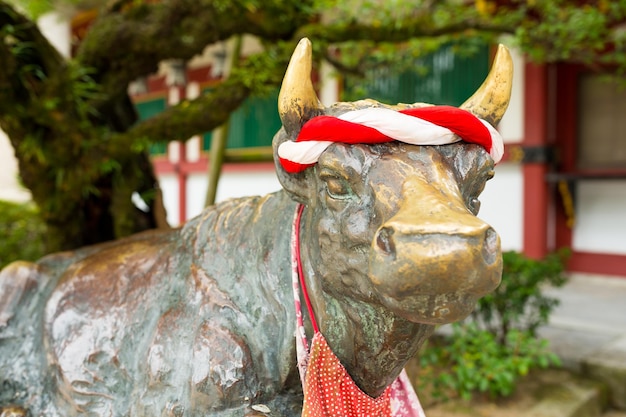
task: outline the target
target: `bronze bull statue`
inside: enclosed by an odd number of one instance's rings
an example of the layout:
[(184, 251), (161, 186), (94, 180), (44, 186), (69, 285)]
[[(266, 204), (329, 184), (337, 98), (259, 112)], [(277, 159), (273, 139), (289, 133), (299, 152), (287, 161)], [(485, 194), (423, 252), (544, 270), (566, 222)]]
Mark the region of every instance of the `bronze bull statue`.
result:
[[(479, 195), (493, 174), (494, 161), (483, 146), (464, 142), (424, 146), (393, 141), (374, 144), (332, 144), (322, 153), (314, 167), (290, 174), (277, 162), (277, 173), (284, 189), (271, 195), (231, 200), (209, 208), (177, 230), (142, 233), (122, 240), (48, 256), (35, 263), (15, 262), (0, 272), (0, 416), (180, 416), (301, 415), (302, 391), (296, 365), (294, 308), (291, 278), (290, 247), (291, 226), (297, 204), (304, 204), (301, 231), (303, 271), (321, 333), (361, 390), (375, 398), (395, 379), (437, 325), (462, 319), (469, 314), (478, 298), (497, 287), (502, 272), (499, 238), (492, 228), (476, 217)], [(338, 115), (360, 108), (417, 109), (425, 104), (388, 106), (371, 100), (321, 107), (310, 82), (311, 56), (309, 40), (302, 40), (291, 60), (279, 96), (279, 112), (284, 125), (274, 138), (274, 153), (283, 142), (293, 140), (307, 120), (319, 114)], [(501, 46), (485, 84), (461, 107), (495, 126), (503, 115), (510, 96), (512, 69), (509, 53)]]

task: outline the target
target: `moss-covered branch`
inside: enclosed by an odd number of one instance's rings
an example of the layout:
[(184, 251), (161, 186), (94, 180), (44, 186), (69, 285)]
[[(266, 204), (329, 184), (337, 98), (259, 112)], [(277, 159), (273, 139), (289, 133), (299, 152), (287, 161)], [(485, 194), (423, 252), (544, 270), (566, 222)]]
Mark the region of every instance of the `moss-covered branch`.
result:
[(306, 37), (330, 44), (348, 41), (362, 41), (400, 43), (416, 38), (432, 38), (449, 35), (461, 35), (469, 32), (478, 33), (476, 32), (501, 34), (512, 33), (513, 28), (490, 23), (472, 20), (455, 22), (442, 26), (436, 26), (427, 18), (417, 18), (399, 23), (395, 26), (382, 26), (357, 22), (341, 23), (328, 25), (316, 24), (311, 24), (301, 27), (297, 33), (296, 37)]
[[(134, 192), (149, 192), (157, 182), (145, 153), (126, 154), (112, 161), (102, 141), (115, 126), (107, 122), (119, 116), (96, 117), (90, 101), (100, 93), (100, 88), (90, 75), (90, 71), (72, 61), (66, 62), (39, 31), (36, 25), (4, 2), (0, 2), (0, 54), (5, 64), (0, 71), (0, 127), (8, 134), (17, 158), (22, 182), (30, 190), (50, 233), (47, 240), (49, 250), (62, 250), (126, 235), (155, 226), (156, 220), (151, 213), (142, 214), (131, 204), (130, 195)], [(122, 98), (119, 103), (129, 103)], [(154, 202), (146, 198), (150, 206)]]
[(43, 79), (47, 78), (64, 69), (64, 61), (57, 51), (41, 33), (35, 23), (31, 21), (5, 2), (0, 1), (0, 56), (2, 64), (0, 71), (0, 90), (5, 97), (0, 102), (0, 109), (6, 105), (15, 106), (15, 99), (24, 104), (30, 100), (31, 94), (37, 92), (41, 87)]
[(275, 1), (265, 1), (262, 8), (251, 8), (250, 2), (241, 1), (185, 0), (172, 0), (165, 2), (124, 2), (113, 9), (103, 10), (103, 14), (97, 19), (79, 48), (77, 58), (81, 65), (96, 70), (94, 77), (101, 84), (103, 93), (114, 97), (124, 93), (127, 84), (139, 77), (155, 72), (160, 61), (171, 59), (188, 60), (203, 51), (206, 46), (240, 34), (258, 35), (269, 41), (291, 38), (298, 26), (309, 20), (310, 16), (300, 11), (308, 5), (306, 1), (300, 4)]
[(139, 122), (127, 131), (118, 135), (114, 140), (120, 142), (120, 153), (127, 153), (128, 143), (134, 143), (144, 140), (151, 142), (167, 142), (173, 140), (185, 140), (194, 135), (212, 130), (227, 121), (231, 113), (248, 97), (251, 90), (240, 82), (226, 82), (216, 87), (213, 91), (194, 100), (186, 100), (146, 120)]
[(185, 100), (148, 119), (138, 122), (126, 131), (114, 135), (109, 139), (107, 151), (114, 155), (125, 155), (129, 149), (145, 149), (148, 144), (176, 140), (186, 140), (194, 135), (210, 131), (225, 123), (229, 117), (244, 101), (250, 94), (261, 94), (279, 86), (293, 46), (291, 42), (279, 42), (263, 52), (250, 56), (235, 69), (227, 80), (217, 85), (208, 92), (193, 100)]

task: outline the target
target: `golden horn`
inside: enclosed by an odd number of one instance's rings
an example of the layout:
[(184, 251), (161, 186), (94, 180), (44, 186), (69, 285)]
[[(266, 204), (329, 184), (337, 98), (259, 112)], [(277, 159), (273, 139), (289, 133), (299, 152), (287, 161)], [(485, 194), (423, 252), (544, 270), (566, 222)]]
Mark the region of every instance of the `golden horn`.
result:
[(299, 131), (303, 124), (311, 118), (321, 113), (322, 106), (315, 92), (311, 79), (312, 57), (312, 51), (311, 42), (306, 38), (302, 38), (298, 44), (293, 53), (286, 71), (278, 99), (278, 107), (279, 115), (287, 133), (291, 134)]
[(513, 77), (513, 62), (508, 48), (500, 44), (497, 51), (492, 67), (486, 79), (476, 92), (459, 107), (468, 111), (480, 118), (488, 122), (495, 127), (499, 123), (507, 108), (510, 100)]

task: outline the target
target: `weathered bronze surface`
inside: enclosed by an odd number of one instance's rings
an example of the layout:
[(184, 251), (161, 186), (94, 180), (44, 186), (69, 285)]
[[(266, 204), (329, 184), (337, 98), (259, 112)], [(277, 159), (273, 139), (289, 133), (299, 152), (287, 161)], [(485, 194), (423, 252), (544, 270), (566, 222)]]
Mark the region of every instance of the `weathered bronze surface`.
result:
[[(223, 416), (266, 415), (253, 405), (266, 404), (272, 416), (300, 416), (302, 394), (297, 374), (294, 342), (295, 322), (290, 272), (290, 228), (297, 201), (306, 204), (301, 231), (304, 272), (323, 335), (359, 386), (375, 397), (393, 380), (437, 325), (467, 317), (477, 299), (499, 284), (501, 269), (500, 241), (494, 230), (474, 216), (479, 208), (477, 198), (493, 171), (493, 161), (482, 147), (461, 142), (443, 146), (416, 146), (393, 142), (374, 146), (335, 144), (327, 149), (316, 166), (293, 176), (276, 167), (284, 190), (270, 195), (233, 200), (211, 207), (176, 231), (146, 233), (111, 243), (48, 256), (35, 263), (15, 262), (0, 272), (0, 412), (50, 416)], [(355, 108), (385, 105), (369, 100), (322, 108), (310, 85), (310, 44), (305, 40), (298, 46), (285, 78), (278, 106), (284, 126), (274, 139), (274, 146), (293, 139), (306, 119), (320, 113), (336, 115)], [(486, 84), (497, 91), (481, 91), (465, 107), (497, 124), (510, 95), (510, 71), (497, 64)], [(507, 51), (502, 49), (497, 62), (511, 63)]]

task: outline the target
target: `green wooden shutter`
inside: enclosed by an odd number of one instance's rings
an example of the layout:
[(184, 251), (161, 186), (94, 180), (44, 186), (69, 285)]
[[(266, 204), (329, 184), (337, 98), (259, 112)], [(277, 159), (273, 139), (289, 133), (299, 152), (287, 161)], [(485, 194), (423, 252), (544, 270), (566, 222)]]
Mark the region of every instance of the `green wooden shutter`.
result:
[(212, 136), (212, 132), (207, 132), (202, 135), (202, 145), (201, 149), (204, 151), (209, 151), (210, 149)]
[[(243, 103), (241, 107), (231, 114), (230, 119), (229, 132), (227, 142), (227, 148), (240, 148), (264, 146), (271, 146), (272, 139), (276, 132), (281, 128), (282, 124), (278, 115), (277, 105), (278, 97), (278, 89), (265, 97), (250, 97)], [(209, 150), (211, 139), (210, 132), (203, 137), (203, 150)]]
[(227, 148), (239, 148), (263, 146), (271, 146), (273, 136), (281, 128), (282, 124), (278, 115), (278, 90), (276, 90), (266, 97), (249, 97), (240, 108), (231, 115), (229, 134), (227, 144)]
[(352, 101), (364, 98), (371, 98), (389, 104), (422, 102), (434, 104), (444, 104), (458, 106), (471, 96), (484, 80), (488, 72), (489, 66), (489, 49), (487, 45), (479, 48), (478, 52), (470, 56), (462, 56), (454, 52), (454, 45), (449, 45), (432, 54), (418, 59), (415, 66), (416, 70), (406, 71), (395, 73), (387, 68), (382, 68), (372, 71), (365, 80), (346, 79), (344, 85), (343, 100)]
[[(240, 148), (264, 146), (271, 146), (272, 138), (282, 125), (277, 111), (278, 89), (265, 97), (250, 97), (243, 103), (241, 107), (231, 114), (227, 148)], [(164, 98), (135, 103), (138, 112), (141, 120), (151, 117), (165, 110), (166, 102)], [(167, 144), (153, 144), (149, 153), (153, 155), (166, 154)], [(213, 132), (207, 132), (202, 135), (202, 150), (209, 151)]]
[[(159, 98), (157, 99), (135, 103), (135, 106), (139, 115), (140, 120), (147, 119), (165, 110), (166, 106), (166, 102), (165, 98)], [(167, 143), (155, 143), (150, 146), (150, 155), (165, 155), (167, 151)]]

